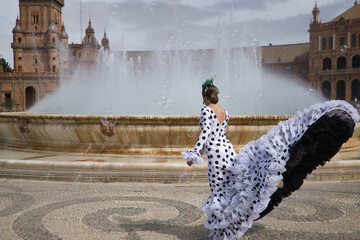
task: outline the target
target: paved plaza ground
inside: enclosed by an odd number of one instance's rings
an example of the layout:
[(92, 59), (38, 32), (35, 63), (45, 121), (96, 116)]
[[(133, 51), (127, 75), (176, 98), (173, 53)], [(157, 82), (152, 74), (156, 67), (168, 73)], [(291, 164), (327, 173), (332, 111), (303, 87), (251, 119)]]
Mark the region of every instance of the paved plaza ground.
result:
[[(150, 239), (159, 240), (197, 240), (208, 239), (208, 231), (202, 226), (206, 216), (199, 210), (202, 203), (210, 193), (208, 184), (203, 182), (170, 184), (156, 183), (89, 183), (81, 182), (81, 176), (74, 177), (74, 182), (62, 182), (7, 179), (0, 179), (0, 240), (18, 240), (22, 239), (43, 240), (61, 239), (68, 240), (78, 239), (95, 240), (117, 240), (121, 239), (146, 240)], [(286, 199), (271, 213), (264, 219), (257, 221), (242, 239), (354, 239), (360, 239), (360, 181), (306, 181), (302, 188)]]

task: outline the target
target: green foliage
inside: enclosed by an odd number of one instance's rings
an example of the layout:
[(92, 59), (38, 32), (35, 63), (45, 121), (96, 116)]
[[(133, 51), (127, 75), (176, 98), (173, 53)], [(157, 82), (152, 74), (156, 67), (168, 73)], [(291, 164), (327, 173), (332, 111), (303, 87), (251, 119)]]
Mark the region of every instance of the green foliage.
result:
[(2, 65), (4, 73), (5, 72), (12, 72), (13, 70), (10, 66), (8, 62), (3, 58), (0, 59), (0, 64)]
[(10, 98), (5, 98), (5, 101), (0, 105), (3, 107), (7, 110), (10, 110), (11, 111), (14, 105), (15, 101), (14, 99)]

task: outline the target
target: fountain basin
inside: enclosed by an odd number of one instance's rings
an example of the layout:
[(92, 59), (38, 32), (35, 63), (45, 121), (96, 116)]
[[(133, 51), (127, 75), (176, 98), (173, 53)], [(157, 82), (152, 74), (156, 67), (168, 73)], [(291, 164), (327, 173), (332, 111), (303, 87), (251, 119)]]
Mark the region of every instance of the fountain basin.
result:
[[(156, 155), (176, 155), (185, 150), (194, 146), (200, 132), (199, 121), (199, 116), (118, 116), (84, 115), (30, 114), (22, 113), (2, 113), (0, 117), (0, 146), (46, 151), (92, 153)], [(275, 116), (231, 116), (226, 135), (237, 150), (250, 141), (255, 140), (265, 134), (280, 121), (288, 119), (290, 115), (279, 115)], [(342, 147), (355, 147), (360, 146), (360, 127), (357, 123), (353, 137)]]

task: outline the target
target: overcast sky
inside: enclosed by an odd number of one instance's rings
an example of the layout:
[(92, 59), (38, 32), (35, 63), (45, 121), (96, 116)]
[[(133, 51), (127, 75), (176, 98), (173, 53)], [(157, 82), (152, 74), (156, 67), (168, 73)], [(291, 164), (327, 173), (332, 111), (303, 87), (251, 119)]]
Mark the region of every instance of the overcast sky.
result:
[[(309, 42), (308, 32), (310, 20), (312, 16), (311, 12), (316, 0), (166, 0), (82, 0), (82, 30), (80, 26), (80, 0), (66, 0), (62, 18), (69, 36), (69, 42), (80, 43), (81, 35), (84, 36), (90, 14), (97, 40), (101, 41), (105, 27), (112, 49), (143, 50), (165, 48), (209, 48), (223, 44), (229, 44), (233, 46), (240, 46), (252, 44), (265, 45), (272, 43), (272, 45)], [(12, 30), (15, 25), (16, 17), (19, 13), (18, 0), (0, 0), (0, 57), (4, 57), (12, 66), (13, 60), (11, 45), (12, 39)], [(327, 22), (354, 5), (354, 0), (318, 0), (321, 22)]]

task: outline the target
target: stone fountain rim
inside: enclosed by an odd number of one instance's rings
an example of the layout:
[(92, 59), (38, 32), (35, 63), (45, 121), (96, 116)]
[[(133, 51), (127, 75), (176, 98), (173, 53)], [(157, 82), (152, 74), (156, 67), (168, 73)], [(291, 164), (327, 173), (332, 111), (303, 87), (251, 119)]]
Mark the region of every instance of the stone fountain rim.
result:
[[(14, 118), (12, 117), (21, 118), (36, 118), (59, 119), (97, 119), (104, 118), (120, 120), (135, 119), (144, 120), (149, 119), (153, 120), (157, 119), (161, 120), (162, 119), (177, 119), (175, 120), (182, 119), (198, 119), (201, 117), (198, 115), (120, 115), (112, 114), (114, 115), (86, 114), (37, 114), (18, 112), (13, 112), (9, 113), (0, 113), (0, 118)], [(285, 120), (295, 115), (230, 115), (230, 119), (255, 120), (263, 119), (268, 120)]]
[[(0, 122), (2, 121), (13, 122), (21, 119), (25, 119), (30, 123), (49, 123), (54, 121), (63, 123), (65, 121), (69, 124), (89, 124), (100, 123), (100, 120), (107, 119), (116, 120), (116, 124), (135, 125), (198, 125), (200, 117), (199, 115), (148, 115), (81, 115), (59, 114), (32, 114), (19, 112), (13, 113), (0, 113)], [(235, 115), (237, 116), (230, 116), (230, 125), (275, 125), (279, 122), (292, 117), (292, 115), (245, 115), (241, 116)]]

